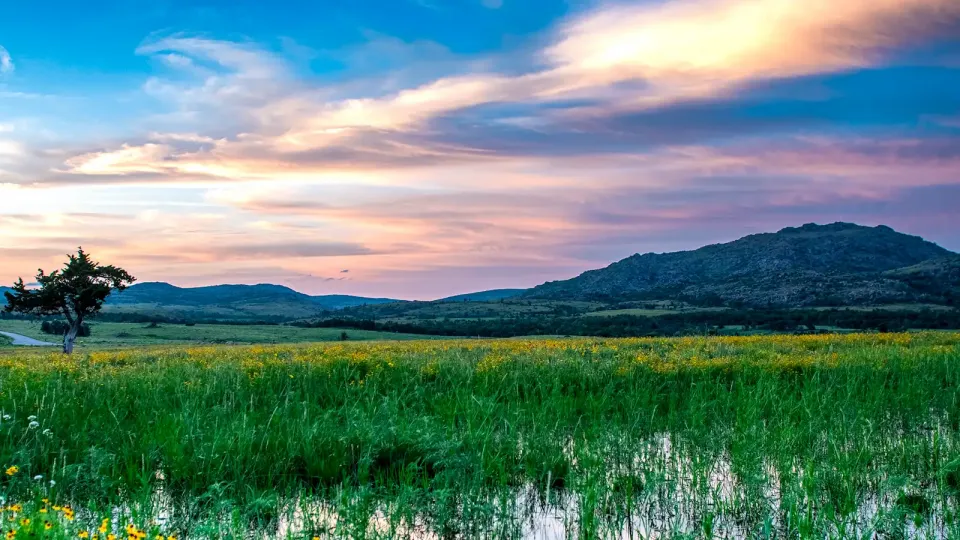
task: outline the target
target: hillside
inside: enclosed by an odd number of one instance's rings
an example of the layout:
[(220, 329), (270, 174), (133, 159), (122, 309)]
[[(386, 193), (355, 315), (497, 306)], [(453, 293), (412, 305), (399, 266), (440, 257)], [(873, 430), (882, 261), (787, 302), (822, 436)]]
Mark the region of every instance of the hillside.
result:
[(943, 301), (940, 292), (910, 286), (909, 274), (920, 272), (932, 277), (938, 270), (923, 267), (911, 273), (905, 269), (935, 259), (951, 259), (955, 254), (921, 238), (900, 233), (886, 226), (867, 227), (846, 223), (828, 225), (810, 224), (773, 233), (751, 235), (729, 243), (711, 245), (696, 250), (671, 253), (634, 255), (602, 269), (586, 272), (570, 280), (550, 282), (529, 290), (522, 298), (575, 300), (680, 299), (704, 305), (725, 305), (761, 307), (798, 307), (822, 305), (868, 305), (890, 303)]
[(525, 289), (496, 289), (452, 296), (437, 300), (443, 302), (457, 302), (461, 301), (476, 302), (487, 302), (516, 297), (527, 291)]
[(264, 284), (256, 285), (224, 285), (190, 288), (177, 287), (166, 283), (148, 282), (133, 285), (123, 292), (112, 295), (103, 309), (106, 314), (133, 314), (195, 319), (252, 320), (286, 320), (314, 316), (323, 311), (342, 309), (348, 307), (389, 302), (396, 300), (339, 295), (309, 296), (284, 286)]
[(960, 254), (946, 257), (928, 260), (915, 265), (884, 272), (884, 277), (895, 279), (902, 282), (919, 294), (924, 294), (945, 304), (952, 305), (960, 305)]

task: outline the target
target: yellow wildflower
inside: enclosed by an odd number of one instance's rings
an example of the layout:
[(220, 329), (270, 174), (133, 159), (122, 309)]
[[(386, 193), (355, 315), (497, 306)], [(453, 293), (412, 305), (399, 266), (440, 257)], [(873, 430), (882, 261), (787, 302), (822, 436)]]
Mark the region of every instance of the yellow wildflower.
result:
[(20, 521), (21, 526), (27, 526), (30, 524), (31, 520), (28, 518), (22, 518)]
[(20, 470), (18, 466), (14, 465), (9, 467), (5, 470), (5, 474), (8, 476), (13, 476), (17, 474)]
[(89, 532), (85, 531), (81, 531), (78, 533), (78, 537), (82, 539), (85, 539), (89, 537)]

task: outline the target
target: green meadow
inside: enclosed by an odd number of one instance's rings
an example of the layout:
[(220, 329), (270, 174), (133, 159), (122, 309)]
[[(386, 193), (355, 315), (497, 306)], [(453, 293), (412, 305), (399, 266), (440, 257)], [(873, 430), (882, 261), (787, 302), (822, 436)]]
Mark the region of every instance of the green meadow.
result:
[[(426, 339), (418, 335), (350, 329), (324, 328), (304, 328), (281, 325), (197, 324), (188, 326), (184, 324), (92, 322), (91, 327), (91, 336), (78, 338), (77, 345), (79, 349), (100, 349), (167, 345), (238, 344), (270, 344), (339, 341), (345, 331), (347, 339), (353, 341)], [(58, 343), (62, 340), (60, 336), (42, 333), (40, 329), (40, 323), (35, 320), (0, 320), (0, 330), (14, 333), (44, 341)]]
[(241, 346), (174, 346), (80, 352), (69, 358), (49, 351), (6, 348), (0, 353), (0, 455), (5, 534), (74, 538), (350, 538), (943, 538), (960, 536), (960, 334), (941, 333), (638, 339), (557, 339), (383, 342)]

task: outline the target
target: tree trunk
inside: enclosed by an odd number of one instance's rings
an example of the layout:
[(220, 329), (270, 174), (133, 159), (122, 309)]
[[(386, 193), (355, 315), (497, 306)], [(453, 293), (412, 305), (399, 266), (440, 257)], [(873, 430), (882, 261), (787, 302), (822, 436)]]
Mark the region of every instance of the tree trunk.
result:
[(72, 354), (76, 337), (79, 332), (82, 323), (79, 321), (75, 321), (64, 336), (63, 347), (63, 354)]

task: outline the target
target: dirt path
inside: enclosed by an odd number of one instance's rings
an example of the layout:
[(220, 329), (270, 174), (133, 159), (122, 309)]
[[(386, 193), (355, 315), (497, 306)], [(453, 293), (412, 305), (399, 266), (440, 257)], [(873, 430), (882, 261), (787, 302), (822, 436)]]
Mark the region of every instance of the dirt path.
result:
[(12, 345), (19, 346), (56, 346), (57, 344), (38, 340), (17, 334), (0, 331), (0, 335), (7, 336), (13, 340)]

